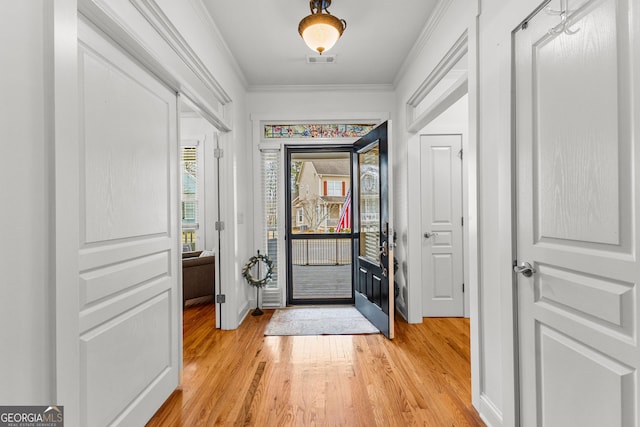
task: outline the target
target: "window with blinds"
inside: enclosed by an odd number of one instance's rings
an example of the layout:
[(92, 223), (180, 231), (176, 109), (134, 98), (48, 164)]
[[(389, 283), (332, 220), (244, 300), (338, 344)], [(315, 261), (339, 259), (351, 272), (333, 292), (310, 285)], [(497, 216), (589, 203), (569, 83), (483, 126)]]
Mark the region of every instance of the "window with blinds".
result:
[(181, 148), (181, 179), (182, 183), (181, 190), (181, 210), (182, 232), (182, 244), (183, 252), (193, 251), (196, 250), (197, 235), (199, 226), (198, 221), (198, 178), (197, 147), (186, 146)]
[(278, 213), (280, 161), (280, 154), (279, 150), (261, 150), (261, 178), (262, 186), (261, 193), (264, 216), (263, 220), (264, 236), (264, 242), (263, 246), (266, 250), (268, 256), (273, 262), (273, 274), (271, 282), (265, 287), (268, 289), (278, 289), (278, 269), (279, 265), (278, 258)]

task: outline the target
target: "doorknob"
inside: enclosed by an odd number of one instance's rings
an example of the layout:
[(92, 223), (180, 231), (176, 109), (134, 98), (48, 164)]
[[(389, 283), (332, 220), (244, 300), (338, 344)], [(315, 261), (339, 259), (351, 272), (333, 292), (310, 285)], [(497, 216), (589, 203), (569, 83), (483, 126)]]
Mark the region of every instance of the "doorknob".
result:
[(513, 270), (516, 274), (517, 273), (521, 274), (526, 277), (531, 277), (535, 272), (536, 274), (536, 268), (532, 267), (530, 263), (526, 262), (521, 262), (523, 263), (519, 266), (514, 266)]
[(425, 232), (424, 235), (425, 238), (429, 238), (437, 236), (439, 234), (436, 232)]

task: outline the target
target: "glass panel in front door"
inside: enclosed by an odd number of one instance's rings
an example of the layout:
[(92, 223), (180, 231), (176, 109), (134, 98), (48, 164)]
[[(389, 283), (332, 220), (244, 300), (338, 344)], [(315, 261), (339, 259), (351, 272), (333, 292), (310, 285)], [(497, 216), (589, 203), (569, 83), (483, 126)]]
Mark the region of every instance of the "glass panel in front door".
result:
[(380, 241), (380, 197), (379, 174), (379, 149), (378, 142), (368, 150), (358, 154), (359, 158), (358, 174), (360, 186), (359, 215), (360, 217), (360, 233), (361, 237), (360, 242), (359, 255), (374, 263), (379, 263), (378, 257)]

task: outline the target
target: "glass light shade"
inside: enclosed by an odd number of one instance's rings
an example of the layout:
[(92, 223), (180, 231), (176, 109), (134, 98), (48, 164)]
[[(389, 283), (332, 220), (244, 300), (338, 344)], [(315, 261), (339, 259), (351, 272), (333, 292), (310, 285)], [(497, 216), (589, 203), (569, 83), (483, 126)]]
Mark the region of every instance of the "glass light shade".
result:
[(318, 13), (307, 16), (300, 22), (298, 30), (303, 39), (309, 48), (321, 54), (333, 47), (340, 37), (345, 27), (345, 22), (331, 15)]
[(302, 34), (302, 37), (309, 48), (313, 50), (317, 51), (321, 54), (333, 47), (341, 35), (336, 28), (327, 24), (319, 23), (308, 27)]

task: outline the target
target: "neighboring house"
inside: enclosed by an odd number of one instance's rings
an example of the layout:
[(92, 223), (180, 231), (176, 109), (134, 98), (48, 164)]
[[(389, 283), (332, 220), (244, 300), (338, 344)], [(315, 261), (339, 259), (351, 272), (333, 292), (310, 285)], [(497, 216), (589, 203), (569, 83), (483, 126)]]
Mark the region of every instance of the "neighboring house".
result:
[(344, 159), (325, 159), (302, 162), (300, 170), (293, 190), (297, 190), (297, 196), (291, 203), (293, 232), (333, 232), (338, 222), (345, 197), (350, 187), (350, 163), (348, 158)]

